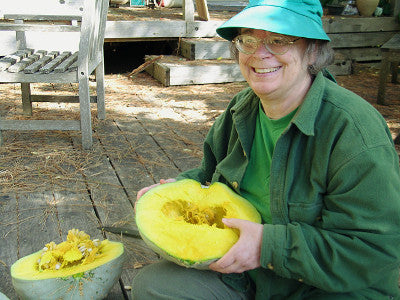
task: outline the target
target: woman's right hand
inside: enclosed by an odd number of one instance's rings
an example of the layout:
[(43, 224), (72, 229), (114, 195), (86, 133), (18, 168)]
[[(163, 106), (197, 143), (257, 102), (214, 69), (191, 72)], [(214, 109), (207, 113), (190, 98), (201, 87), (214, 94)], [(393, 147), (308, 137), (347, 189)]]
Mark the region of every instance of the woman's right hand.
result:
[(174, 178), (170, 178), (168, 179), (161, 179), (159, 183), (143, 188), (142, 189), (138, 191), (137, 195), (137, 199), (135, 203), (135, 212), (136, 210), (136, 204), (137, 200), (139, 200), (143, 195), (144, 194), (151, 189), (162, 184), (174, 182), (177, 180)]

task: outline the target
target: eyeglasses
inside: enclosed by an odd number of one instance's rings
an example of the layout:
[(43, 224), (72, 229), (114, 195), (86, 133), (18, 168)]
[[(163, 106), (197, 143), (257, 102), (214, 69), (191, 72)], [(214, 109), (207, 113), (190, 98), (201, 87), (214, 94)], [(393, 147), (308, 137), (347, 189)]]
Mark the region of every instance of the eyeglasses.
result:
[(297, 40), (301, 39), (301, 37), (291, 40), (284, 36), (270, 36), (263, 39), (258, 38), (250, 35), (240, 35), (236, 37), (232, 41), (237, 49), (241, 52), (245, 54), (254, 54), (259, 47), (261, 42), (269, 52), (275, 55), (282, 55), (286, 53), (289, 49)]

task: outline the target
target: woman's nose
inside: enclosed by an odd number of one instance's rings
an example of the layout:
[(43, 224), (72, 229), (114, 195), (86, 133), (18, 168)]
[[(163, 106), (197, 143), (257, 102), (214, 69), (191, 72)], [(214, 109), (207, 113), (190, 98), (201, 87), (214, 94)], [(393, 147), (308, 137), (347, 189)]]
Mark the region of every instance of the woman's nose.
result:
[(274, 55), (267, 49), (267, 48), (264, 44), (264, 43), (260, 42), (254, 54), (252, 54), (257, 56), (264, 57), (269, 57)]

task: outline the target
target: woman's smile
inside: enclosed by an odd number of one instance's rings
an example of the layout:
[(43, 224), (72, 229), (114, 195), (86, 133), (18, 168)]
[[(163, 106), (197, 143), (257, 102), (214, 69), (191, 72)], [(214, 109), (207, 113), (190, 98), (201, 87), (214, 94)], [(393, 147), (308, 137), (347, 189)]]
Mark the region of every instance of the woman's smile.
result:
[(264, 68), (260, 68), (252, 67), (253, 72), (257, 73), (258, 74), (267, 74), (272, 73), (277, 71), (282, 67), (274, 67)]

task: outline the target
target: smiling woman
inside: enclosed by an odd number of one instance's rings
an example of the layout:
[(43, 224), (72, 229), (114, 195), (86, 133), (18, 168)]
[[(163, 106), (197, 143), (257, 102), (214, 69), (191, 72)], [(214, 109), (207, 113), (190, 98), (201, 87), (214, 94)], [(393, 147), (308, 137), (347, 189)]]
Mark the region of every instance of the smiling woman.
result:
[[(133, 281), (133, 298), (138, 299), (166, 299), (368, 299), (400, 298), (398, 276), (400, 256), (400, 235), (398, 229), (400, 225), (400, 174), (398, 157), (385, 121), (379, 113), (363, 99), (338, 85), (325, 67), (331, 63), (332, 55), (328, 37), (321, 26), (322, 7), (318, 0), (251, 0), (246, 8), (216, 30), (222, 38), (232, 41), (232, 50), (249, 87), (235, 95), (226, 109), (215, 122), (205, 139), (203, 160), (199, 167), (182, 173), (174, 180), (194, 179), (202, 184), (222, 182), (251, 203), (262, 216), (262, 224), (231, 218), (221, 219), (225, 226), (240, 230), (239, 239), (221, 259), (209, 265), (209, 270), (189, 270), (164, 262), (143, 269)], [(147, 187), (138, 192), (139, 198), (153, 187)]]

